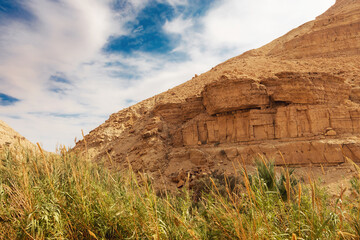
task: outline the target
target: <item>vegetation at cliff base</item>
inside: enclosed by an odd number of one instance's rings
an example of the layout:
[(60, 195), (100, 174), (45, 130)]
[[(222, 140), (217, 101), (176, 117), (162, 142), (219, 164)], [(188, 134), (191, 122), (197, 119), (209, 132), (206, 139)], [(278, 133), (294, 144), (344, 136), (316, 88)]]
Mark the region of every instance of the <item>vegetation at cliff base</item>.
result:
[(249, 174), (245, 168), (240, 168), (237, 176), (219, 178), (215, 176), (202, 180), (203, 187), (195, 200), (193, 190), (184, 189), (176, 193), (164, 192), (160, 195), (155, 189), (149, 176), (141, 174), (137, 175), (131, 172), (110, 171), (103, 163), (94, 163), (82, 157), (63, 150), (57, 155), (31, 151), (20, 147), (10, 150), (0, 150), (0, 239), (360, 239), (360, 218), (359, 179), (352, 179), (353, 193), (357, 196), (347, 200), (344, 194), (345, 190), (341, 191), (337, 197), (331, 197), (310, 178), (310, 184), (302, 184), (293, 177), (291, 170), (284, 168), (281, 174), (276, 174), (272, 163), (261, 158), (256, 161), (257, 172)]

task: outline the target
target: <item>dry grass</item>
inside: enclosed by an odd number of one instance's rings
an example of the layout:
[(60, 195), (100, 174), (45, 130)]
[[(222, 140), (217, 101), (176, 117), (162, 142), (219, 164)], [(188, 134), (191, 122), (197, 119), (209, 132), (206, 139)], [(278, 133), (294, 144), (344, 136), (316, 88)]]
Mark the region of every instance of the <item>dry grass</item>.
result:
[[(359, 239), (360, 231), (360, 202), (356, 197), (350, 201), (344, 197), (342, 192), (332, 205), (325, 191), (312, 180), (310, 187), (301, 185), (292, 176), (292, 170), (284, 169), (282, 174), (276, 176), (273, 164), (265, 159), (257, 160), (257, 173), (248, 176), (245, 168), (239, 170), (239, 175), (232, 179), (225, 177), (214, 176), (204, 181), (204, 186), (200, 199), (194, 201), (192, 192), (187, 189), (177, 194), (167, 193), (158, 197), (149, 178), (145, 175), (136, 176), (130, 171), (126, 174), (112, 173), (100, 164), (94, 164), (62, 149), (58, 155), (48, 155), (44, 153), (33, 153), (20, 147), (16, 150), (4, 150), (0, 155), (0, 239)], [(353, 191), (359, 193), (359, 181), (354, 179)]]

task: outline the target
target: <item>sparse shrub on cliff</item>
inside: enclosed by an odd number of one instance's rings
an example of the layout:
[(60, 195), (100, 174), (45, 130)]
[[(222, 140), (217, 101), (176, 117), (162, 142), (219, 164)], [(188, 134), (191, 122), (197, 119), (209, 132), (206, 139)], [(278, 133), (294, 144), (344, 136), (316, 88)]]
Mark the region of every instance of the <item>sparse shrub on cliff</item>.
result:
[(352, 177), (350, 181), (353, 192), (354, 190), (359, 196), (360, 192), (360, 179), (357, 177)]
[[(290, 193), (295, 192), (294, 190), (298, 182), (296, 178), (293, 175), (294, 169), (290, 169), (286, 168), (282, 170), (279, 177), (276, 175), (274, 162), (265, 158), (264, 156), (260, 156), (255, 159), (256, 173), (248, 176), (250, 182), (253, 186), (259, 184), (264, 184), (264, 188), (268, 191), (275, 191), (280, 195), (282, 199), (286, 200), (286, 199), (290, 198)], [(259, 187), (261, 186), (256, 186)]]
[(234, 194), (232, 193), (237, 193), (241, 190), (243, 181), (240, 176), (231, 175), (227, 175), (223, 173), (217, 171), (213, 171), (209, 176), (205, 176), (195, 180), (191, 187), (191, 191), (194, 201), (197, 202), (202, 199), (202, 195), (210, 192), (214, 190), (214, 187), (216, 187), (219, 194), (223, 196), (228, 196), (229, 193)]

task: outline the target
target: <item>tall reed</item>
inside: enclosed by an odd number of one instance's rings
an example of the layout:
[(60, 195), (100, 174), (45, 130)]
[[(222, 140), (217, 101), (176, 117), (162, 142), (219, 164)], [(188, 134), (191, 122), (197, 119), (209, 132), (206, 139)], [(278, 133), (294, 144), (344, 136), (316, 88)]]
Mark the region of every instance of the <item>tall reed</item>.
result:
[(193, 190), (185, 189), (175, 192), (159, 195), (153, 185), (151, 177), (145, 174), (134, 174), (131, 170), (120, 173), (107, 170), (112, 157), (105, 157), (103, 162), (94, 163), (75, 154), (70, 153), (63, 147), (57, 155), (36, 151), (32, 151), (19, 147), (11, 150), (3, 150), (0, 154), (0, 239), (359, 239), (359, 199), (348, 201), (344, 194), (340, 194), (336, 205), (332, 204), (325, 191), (313, 181), (310, 186), (300, 184), (292, 175), (292, 170), (286, 168), (279, 174), (275, 173), (273, 163), (264, 158), (256, 161), (256, 173), (249, 173), (245, 168), (239, 169), (242, 174), (235, 177), (215, 175), (201, 181), (204, 186), (199, 199), (194, 201)]

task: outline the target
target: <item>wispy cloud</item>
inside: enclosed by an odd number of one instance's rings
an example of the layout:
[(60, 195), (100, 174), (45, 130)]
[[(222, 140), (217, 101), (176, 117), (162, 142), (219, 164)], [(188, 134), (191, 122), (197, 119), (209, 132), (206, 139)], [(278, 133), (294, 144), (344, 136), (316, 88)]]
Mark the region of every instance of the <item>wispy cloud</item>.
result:
[(15, 0), (4, 4), (0, 1), (0, 74), (1, 94), (14, 99), (10, 105), (0, 104), (0, 118), (6, 121), (19, 132), (34, 142), (41, 141), (47, 150), (53, 150), (57, 142), (72, 146), (74, 137), (80, 137), (81, 129), (88, 131), (94, 128), (106, 119), (110, 114), (139, 101), (177, 85), (189, 79), (196, 73), (202, 73), (224, 60), (239, 54), (251, 48), (260, 46), (321, 13), (334, 3), (334, 0), (303, 1), (289, 0), (256, 0), (252, 1), (238, 0), (58, 0), (35, 0), (21, 1)]

